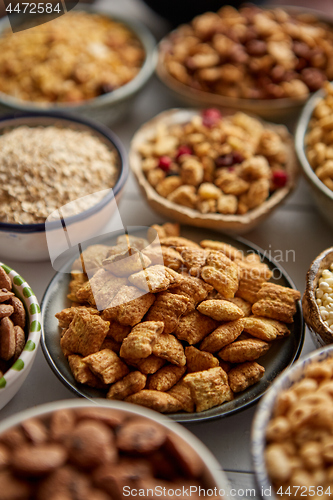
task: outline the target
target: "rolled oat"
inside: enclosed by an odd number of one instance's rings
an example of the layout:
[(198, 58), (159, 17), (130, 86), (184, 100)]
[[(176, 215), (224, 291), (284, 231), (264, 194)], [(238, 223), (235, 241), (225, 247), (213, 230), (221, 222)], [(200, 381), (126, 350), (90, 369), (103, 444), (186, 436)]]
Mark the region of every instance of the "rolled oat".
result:
[(25, 126), (20, 126), (0, 136), (0, 222), (24, 224), (41, 223), (54, 211), (64, 205), (87, 195), (91, 195), (88, 200), (81, 200), (73, 206), (73, 213), (80, 213), (101, 200), (101, 191), (114, 186), (118, 172), (117, 157), (115, 151), (111, 150), (98, 139), (88, 132), (58, 128), (54, 126), (32, 128)]

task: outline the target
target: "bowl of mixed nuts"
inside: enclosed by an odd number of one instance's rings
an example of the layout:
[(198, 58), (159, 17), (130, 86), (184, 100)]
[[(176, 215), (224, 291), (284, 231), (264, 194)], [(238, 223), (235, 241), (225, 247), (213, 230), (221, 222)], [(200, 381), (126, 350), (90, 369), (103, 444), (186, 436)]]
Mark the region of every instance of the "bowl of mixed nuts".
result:
[(322, 346), (333, 343), (333, 257), (333, 249), (332, 247), (325, 250), (312, 262), (307, 274), (306, 281), (306, 288), (303, 297), (302, 302), (304, 317), (314, 341), (317, 346)]
[(311, 188), (314, 200), (320, 213), (331, 226), (333, 226), (333, 152), (332, 144), (333, 124), (332, 114), (333, 110), (333, 83), (327, 83), (323, 89), (314, 94), (304, 108), (300, 116), (296, 131), (295, 140), (296, 151), (305, 176)]
[(195, 500), (208, 496), (220, 500), (228, 495), (230, 488), (227, 478), (212, 454), (193, 434), (183, 427), (152, 411), (122, 402), (109, 402), (98, 400), (94, 402), (68, 400), (47, 404), (24, 411), (0, 423), (0, 443), (2, 454), (7, 459), (0, 473), (0, 481), (7, 494), (11, 494), (11, 498), (34, 498), (41, 500), (48, 498), (73, 498), (72, 491), (80, 499), (110, 500), (141, 495), (147, 497), (176, 498), (189, 496)]
[(23, 278), (16, 272), (4, 263), (0, 262), (0, 409), (4, 407), (15, 395), (21, 387), (29, 373), (33, 364), (37, 351), (41, 334), (41, 320), (39, 304), (33, 291)]
[[(134, 98), (147, 82), (154, 70), (155, 64), (154, 46), (155, 40), (146, 27), (141, 23), (100, 11), (93, 7), (84, 5), (80, 3), (80, 7), (52, 20), (46, 19), (44, 24), (21, 31), (19, 37), (9, 29), (9, 20), (5, 18), (0, 21), (0, 102), (2, 110), (8, 112), (15, 110), (28, 112), (63, 111), (70, 111), (110, 124), (117, 120), (129, 110)], [(15, 22), (19, 24), (26, 23), (26, 17), (18, 13)]]
[(13, 117), (7, 117), (0, 120), (0, 177), (1, 181), (0, 190), (1, 203), (0, 214), (0, 256), (15, 260), (34, 261), (46, 260), (53, 254), (55, 258), (70, 247), (103, 232), (107, 226), (121, 196), (128, 174), (128, 168), (125, 153), (119, 140), (108, 128), (86, 119), (57, 114), (32, 113)]
[(241, 112), (222, 112), (215, 108), (209, 108), (201, 111), (192, 109), (171, 109), (158, 115), (139, 129), (132, 140), (130, 154), (130, 166), (149, 205), (164, 216), (185, 224), (222, 230), (237, 233), (248, 232), (262, 222), (278, 206), (282, 203), (295, 187), (298, 176), (298, 162), (294, 150), (293, 139), (284, 126), (267, 123)]
[(231, 6), (222, 7), (217, 13), (209, 12), (195, 17), (191, 23), (182, 25), (160, 42), (157, 73), (163, 83), (186, 104), (194, 106), (207, 106), (228, 107), (257, 114), (273, 121), (284, 118), (290, 118), (301, 110), (310, 93), (319, 90), (325, 81), (332, 79), (333, 37), (332, 27), (321, 13), (304, 9), (290, 8), (262, 8), (252, 5), (242, 7), (238, 10)]
[(333, 373), (333, 346), (327, 346), (311, 353), (280, 375), (258, 406), (252, 428), (252, 455), (257, 484), (264, 500), (288, 497), (309, 496), (330, 496), (332, 488), (332, 421), (333, 403), (332, 399)]

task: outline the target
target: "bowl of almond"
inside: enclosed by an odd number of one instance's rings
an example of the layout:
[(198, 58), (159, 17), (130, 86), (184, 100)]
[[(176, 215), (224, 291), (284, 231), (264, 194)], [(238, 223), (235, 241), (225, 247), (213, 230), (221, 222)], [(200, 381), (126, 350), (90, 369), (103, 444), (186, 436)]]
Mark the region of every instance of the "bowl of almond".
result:
[(0, 422), (0, 446), (6, 465), (0, 470), (0, 482), (8, 498), (32, 498), (40, 500), (48, 498), (71, 498), (108, 500), (140, 496), (151, 497), (152, 491), (155, 497), (178, 498), (182, 494), (198, 500), (204, 495), (220, 500), (228, 495), (230, 488), (227, 478), (211, 452), (187, 429), (152, 411), (122, 402), (67, 400), (47, 404), (24, 411)]
[(296, 158), (292, 137), (284, 126), (267, 123), (241, 112), (222, 112), (215, 108), (210, 108), (201, 111), (192, 109), (172, 109), (161, 113), (141, 127), (133, 137), (129, 157), (130, 165), (143, 194), (151, 207), (164, 216), (184, 224), (211, 228), (229, 232), (242, 233), (250, 231), (264, 220), (282, 203), (295, 187), (298, 176), (298, 162)]
[(81, 254), (67, 263), (52, 280), (42, 302), (43, 331), (42, 348), (48, 362), (59, 379), (77, 395), (90, 399), (102, 398), (137, 404), (169, 415), (178, 422), (204, 421), (232, 414), (252, 404), (262, 396), (277, 375), (299, 356), (303, 344), (304, 328), (299, 301), (300, 295), (285, 272), (259, 249), (248, 242), (224, 236), (222, 240), (216, 232), (183, 227), (181, 233), (178, 224), (167, 223), (111, 235), (84, 247)]

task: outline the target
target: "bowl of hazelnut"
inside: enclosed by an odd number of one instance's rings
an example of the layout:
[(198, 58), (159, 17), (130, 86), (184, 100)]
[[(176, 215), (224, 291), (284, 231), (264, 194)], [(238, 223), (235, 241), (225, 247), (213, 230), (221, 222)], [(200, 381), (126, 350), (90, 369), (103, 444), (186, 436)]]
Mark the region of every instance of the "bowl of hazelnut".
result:
[(304, 317), (314, 341), (317, 346), (322, 346), (333, 343), (333, 247), (325, 250), (312, 262), (307, 274), (306, 281), (306, 289), (303, 296), (302, 302)]
[(214, 107), (202, 111), (191, 109), (171, 109), (158, 115), (139, 129), (132, 140), (130, 154), (130, 165), (143, 194), (151, 207), (164, 216), (185, 224), (236, 233), (242, 233), (250, 231), (268, 217), (271, 212), (284, 201), (296, 185), (298, 174), (298, 162), (296, 158), (292, 138), (284, 126), (267, 123), (241, 112), (221, 112)]
[(252, 5), (242, 7), (238, 10), (231, 6), (222, 7), (217, 13), (207, 12), (194, 18), (189, 24), (182, 25), (172, 32), (160, 42), (157, 73), (161, 80), (182, 102), (192, 106), (206, 106), (227, 107), (253, 113), (274, 121), (293, 117), (299, 112), (311, 93), (321, 88), (326, 80), (333, 79), (332, 67), (333, 53), (333, 29), (320, 12), (292, 7), (284, 8), (262, 8)]

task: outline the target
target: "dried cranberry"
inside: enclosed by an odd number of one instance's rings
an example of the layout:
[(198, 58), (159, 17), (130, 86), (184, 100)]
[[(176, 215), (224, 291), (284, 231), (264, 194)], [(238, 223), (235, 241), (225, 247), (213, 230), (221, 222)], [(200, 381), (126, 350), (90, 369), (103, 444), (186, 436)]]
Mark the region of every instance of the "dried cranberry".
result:
[(115, 89), (115, 88), (112, 84), (108, 83), (102, 83), (100, 86), (100, 94), (103, 95), (114, 91)]
[(214, 108), (210, 108), (202, 111), (202, 121), (203, 125), (207, 127), (211, 127), (217, 124), (218, 121), (222, 118), (222, 114), (221, 113), (218, 109)]
[(244, 160), (244, 156), (239, 152), (235, 151), (232, 153), (233, 157), (233, 164), (238, 164), (243, 162)]
[(176, 156), (177, 160), (180, 156), (185, 155), (191, 155), (193, 154), (192, 150), (189, 146), (183, 145), (181, 146), (180, 146), (177, 152)]
[(224, 167), (228, 167), (233, 165), (233, 154), (231, 153), (224, 155), (218, 157), (215, 161), (216, 167), (219, 168)]
[(170, 166), (172, 162), (171, 158), (167, 156), (161, 156), (159, 159), (158, 167), (163, 170), (163, 171), (168, 172), (170, 168)]
[(244, 159), (244, 158), (242, 154), (236, 151), (233, 152), (225, 155), (223, 155), (218, 157), (215, 161), (215, 163), (217, 168), (225, 167), (229, 167), (235, 164), (243, 163)]
[(275, 187), (280, 188), (284, 187), (286, 184), (288, 180), (288, 174), (283, 170), (275, 170), (273, 173), (272, 179), (275, 186)]
[(228, 171), (231, 172), (235, 171), (235, 168), (233, 167), (228, 167)]

